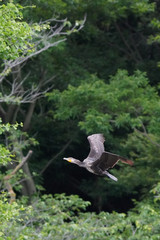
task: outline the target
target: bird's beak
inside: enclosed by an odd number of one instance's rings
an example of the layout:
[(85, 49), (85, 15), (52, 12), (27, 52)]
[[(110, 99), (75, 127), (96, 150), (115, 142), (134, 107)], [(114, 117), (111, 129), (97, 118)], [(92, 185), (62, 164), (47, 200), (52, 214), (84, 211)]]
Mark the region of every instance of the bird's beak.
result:
[(68, 160), (66, 161), (71, 162), (73, 161), (69, 158), (63, 158), (63, 160)]

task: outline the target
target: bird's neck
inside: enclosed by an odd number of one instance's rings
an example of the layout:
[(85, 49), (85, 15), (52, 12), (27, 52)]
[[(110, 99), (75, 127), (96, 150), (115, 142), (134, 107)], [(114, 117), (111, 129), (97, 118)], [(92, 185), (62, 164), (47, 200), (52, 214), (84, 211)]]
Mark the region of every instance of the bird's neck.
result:
[(73, 163), (76, 164), (81, 167), (84, 167), (84, 163), (77, 159), (74, 159)]

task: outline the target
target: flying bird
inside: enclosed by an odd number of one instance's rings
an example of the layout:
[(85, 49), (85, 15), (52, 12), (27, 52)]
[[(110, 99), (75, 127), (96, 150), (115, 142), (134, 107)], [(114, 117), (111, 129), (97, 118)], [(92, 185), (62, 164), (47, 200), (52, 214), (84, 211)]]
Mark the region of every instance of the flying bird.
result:
[(87, 169), (90, 172), (97, 175), (102, 176), (107, 176), (112, 179), (112, 180), (117, 181), (118, 179), (107, 171), (109, 168), (113, 168), (115, 165), (119, 160), (124, 163), (128, 164), (132, 166), (133, 164), (133, 162), (132, 161), (118, 155), (114, 154), (110, 152), (106, 152), (104, 148), (104, 143), (105, 139), (103, 135), (104, 134), (94, 134), (87, 137), (88, 140), (90, 145), (90, 151), (88, 157), (82, 161), (79, 160), (71, 157), (66, 158), (62, 158), (65, 160), (71, 163), (77, 164), (79, 167), (83, 167)]

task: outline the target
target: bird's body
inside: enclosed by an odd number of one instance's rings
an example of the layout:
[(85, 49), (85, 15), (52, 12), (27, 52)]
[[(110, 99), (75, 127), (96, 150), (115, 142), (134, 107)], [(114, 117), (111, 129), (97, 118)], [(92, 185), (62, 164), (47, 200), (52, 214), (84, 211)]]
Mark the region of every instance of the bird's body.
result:
[(94, 174), (101, 176), (107, 176), (115, 181), (117, 181), (117, 178), (112, 175), (107, 171), (109, 168), (113, 168), (114, 166), (119, 160), (130, 165), (134, 165), (132, 161), (125, 158), (109, 152), (106, 152), (104, 148), (104, 144), (105, 138), (104, 140), (103, 134), (94, 134), (87, 137), (90, 145), (90, 151), (88, 157), (81, 162), (80, 160), (71, 157), (69, 158), (63, 158), (64, 160), (68, 160), (67, 161), (78, 165), (78, 166), (86, 168), (88, 171)]

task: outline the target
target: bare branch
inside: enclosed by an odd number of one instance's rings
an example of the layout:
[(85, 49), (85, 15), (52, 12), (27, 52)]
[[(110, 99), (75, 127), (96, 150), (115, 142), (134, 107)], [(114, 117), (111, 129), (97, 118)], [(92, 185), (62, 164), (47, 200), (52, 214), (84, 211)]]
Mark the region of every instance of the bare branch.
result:
[(12, 176), (16, 174), (16, 173), (25, 163), (30, 157), (32, 155), (33, 151), (31, 150), (30, 149), (28, 153), (25, 157), (24, 156), (22, 160), (10, 174), (4, 177), (4, 180), (10, 180), (8, 179), (12, 178)]
[(52, 162), (64, 152), (71, 143), (73, 140), (74, 139), (70, 139), (68, 143), (64, 145), (64, 146), (55, 156), (50, 159), (41, 171), (40, 174), (41, 176), (43, 174), (45, 170), (49, 167), (49, 164), (50, 166)]
[(137, 59), (134, 52), (136, 51), (132, 49), (130, 45), (127, 41), (123, 35), (119, 26), (116, 22), (115, 25), (115, 26), (122, 40), (129, 52), (129, 56), (130, 54), (135, 61), (136, 62), (140, 61), (138, 60), (140, 59)]
[(7, 189), (10, 195), (10, 203), (14, 202), (16, 197), (16, 195), (11, 184), (10, 184), (8, 180), (10, 180), (16, 173), (26, 162), (30, 157), (32, 153), (32, 151), (31, 149), (28, 153), (16, 167), (12, 172), (4, 177), (4, 182)]
[(51, 90), (52, 89), (54, 85), (53, 84), (45, 89), (44, 90), (40, 90), (43, 88), (51, 82), (56, 77), (54, 76), (53, 76), (47, 80), (44, 80), (38, 82), (40, 83), (36, 86), (32, 85), (31, 89), (29, 89), (25, 90), (23, 86), (24, 82), (26, 81), (30, 74), (29, 72), (24, 79), (19, 80), (18, 77), (14, 78), (13, 82), (6, 81), (8, 84), (9, 89), (10, 87), (10, 93), (7, 94), (7, 95), (2, 92), (2, 98), (1, 96), (0, 101), (1, 103), (5, 102), (9, 102), (12, 101), (12, 105), (14, 102), (15, 104), (26, 103), (30, 103), (35, 101), (40, 98), (44, 96), (44, 94)]
[[(44, 96), (45, 93), (49, 91), (53, 88), (53, 84), (46, 88), (44, 87), (51, 82), (55, 76), (53, 76), (49, 79), (44, 82), (44, 78), (41, 82), (40, 80), (37, 86), (32, 85), (31, 89), (24, 89), (24, 84), (30, 75), (30, 71), (23, 80), (21, 76), (21, 71), (22, 65), (24, 65), (28, 59), (29, 59), (52, 47), (57, 45), (62, 42), (64, 42), (67, 38), (62, 36), (66, 36), (75, 31), (79, 31), (83, 27), (86, 20), (86, 15), (80, 25), (79, 23), (75, 23), (71, 29), (66, 30), (67, 25), (66, 23), (66, 19), (60, 20), (51, 19), (41, 23), (42, 24), (51, 22), (55, 21), (54, 25), (50, 27), (49, 31), (44, 30), (39, 33), (34, 33), (32, 41), (33, 41), (34, 48), (29, 48), (24, 51), (22, 56), (14, 60), (4, 61), (4, 68), (0, 76), (0, 85), (2, 94), (0, 98), (0, 103), (4, 102), (8, 103), (12, 102), (12, 104), (29, 103), (33, 102), (40, 98)], [(8, 71), (12, 71), (13, 79), (12, 81), (5, 79)], [(3, 87), (3, 79), (8, 84), (7, 93), (6, 92), (6, 88)], [(28, 52), (30, 50), (32, 51), (29, 55)], [(59, 37), (59, 39), (56, 38)]]
[[(66, 41), (67, 38), (63, 38), (58, 40), (55, 40), (53, 43), (52, 41), (55, 37), (59, 36), (59, 37), (64, 35), (66, 36), (75, 31), (79, 31), (83, 27), (86, 20), (86, 16), (84, 16), (84, 19), (78, 27), (76, 23), (75, 24), (69, 31), (63, 31), (61, 30), (65, 29), (65, 25), (66, 19), (57, 21), (59, 20), (52, 19), (45, 21), (45, 23), (50, 22), (56, 21), (56, 23), (55, 25), (50, 27), (50, 29), (47, 34), (46, 31), (42, 31), (41, 34), (34, 33), (33, 39), (34, 37), (35, 39), (33, 43), (34, 44), (33, 48), (29, 48), (24, 51), (23, 55), (15, 60), (11, 60), (7, 61), (4, 62), (4, 68), (0, 75), (0, 83), (3, 81), (6, 75), (6, 73), (14, 67), (15, 67), (25, 62), (29, 59), (52, 47), (56, 46), (60, 43)], [(28, 54), (29, 49), (30, 51), (35, 50), (30, 54)], [(58, 23), (60, 23), (60, 26), (58, 26)]]
[(154, 145), (158, 147), (160, 147), (160, 144), (159, 144), (151, 139), (151, 138), (147, 132), (147, 131), (142, 121), (141, 122), (143, 130), (143, 132), (139, 130), (136, 128), (135, 129), (136, 131), (140, 133), (144, 136), (147, 137), (148, 140)]

